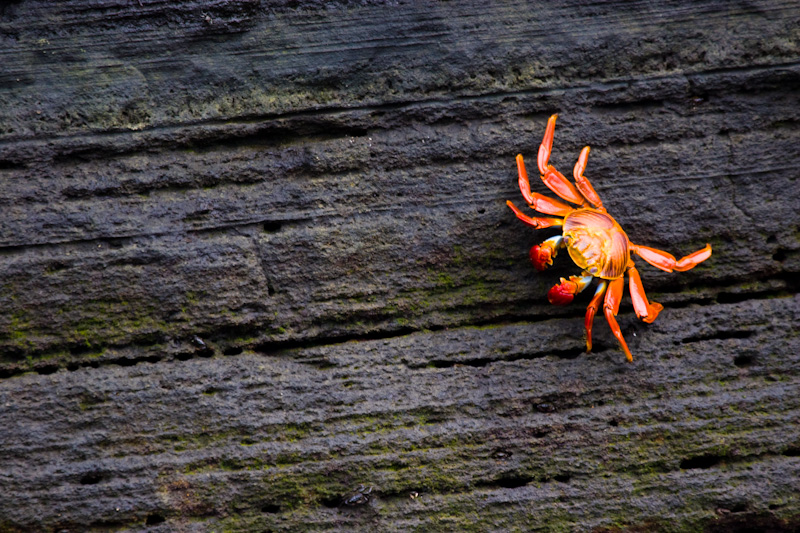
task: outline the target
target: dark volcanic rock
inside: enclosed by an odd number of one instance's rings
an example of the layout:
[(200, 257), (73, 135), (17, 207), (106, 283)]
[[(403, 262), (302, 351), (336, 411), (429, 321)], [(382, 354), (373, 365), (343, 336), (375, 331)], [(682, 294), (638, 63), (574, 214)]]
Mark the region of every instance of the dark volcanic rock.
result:
[[(26, 0), (0, 6), (0, 475), (0, 531), (337, 531), (651, 531), (793, 531), (800, 527), (800, 341), (796, 332), (800, 316), (800, 4), (792, 1), (592, 4), (324, 2), (106, 0), (61, 3)], [(588, 294), (563, 309), (550, 306), (543, 295), (560, 277), (578, 273), (565, 254), (544, 274), (532, 271), (526, 249), (556, 232), (526, 228), (504, 205), (508, 198), (522, 206), (513, 157), (522, 152), (532, 165), (549, 114), (560, 113), (552, 162), (568, 175), (582, 146), (593, 146), (586, 175), (633, 241), (684, 255), (710, 242), (713, 257), (690, 272), (667, 274), (638, 261), (648, 296), (666, 306), (654, 325), (637, 321), (627, 296), (618, 319), (636, 360), (628, 365), (602, 317), (594, 324), (595, 351), (584, 355), (583, 316)]]

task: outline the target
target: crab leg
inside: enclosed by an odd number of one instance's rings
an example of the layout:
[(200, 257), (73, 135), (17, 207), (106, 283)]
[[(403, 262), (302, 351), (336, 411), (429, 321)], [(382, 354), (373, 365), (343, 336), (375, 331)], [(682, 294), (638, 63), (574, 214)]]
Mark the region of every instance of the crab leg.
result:
[[(552, 165), (547, 165), (544, 171), (540, 177), (547, 187), (561, 198), (578, 205), (584, 205), (586, 201), (577, 189), (558, 171)], [(530, 185), (522, 154), (518, 154), (516, 159), (518, 168), (518, 179), (523, 195), (529, 203), (534, 203), (529, 199), (527, 191), (530, 192)]]
[(531, 208), (542, 213), (561, 216), (565, 216), (575, 209), (559, 200), (553, 199), (535, 192), (532, 192), (522, 156), (518, 154), (517, 158), (518, 172), (518, 183), (523, 196)]
[(656, 302), (648, 302), (641, 279), (637, 270), (632, 261), (630, 261), (627, 270), (629, 278), (629, 288), (634, 309), (638, 318), (642, 320), (646, 323), (652, 323), (657, 317), (664, 306)]
[(639, 245), (635, 245), (631, 243), (631, 251), (637, 254), (650, 264), (658, 268), (667, 272), (677, 271), (681, 272), (689, 270), (710, 257), (712, 252), (711, 244), (707, 244), (704, 248), (690, 254), (678, 260), (672, 255), (661, 250)]
[[(553, 166), (549, 164), (549, 159), (552, 149), (556, 119), (558, 115), (554, 114), (549, 118), (546, 130), (538, 152), (537, 163), (541, 178), (547, 187), (557, 194), (561, 198), (578, 205), (586, 205), (586, 200), (580, 192), (558, 171)], [(522, 156), (518, 154), (517, 159), (518, 169), (520, 176), (520, 183), (524, 172), (527, 180)]]
[(587, 146), (583, 148), (573, 171), (573, 175), (579, 192), (598, 210), (605, 211), (601, 200), (588, 179), (583, 176), (587, 163), (590, 147)]
[(619, 342), (629, 362), (633, 361), (632, 355), (625, 341), (618, 323), (615, 318), (618, 312), (624, 288), (624, 279), (621, 277), (610, 281), (606, 294), (604, 304), (604, 313), (608, 322), (612, 332)]
[(592, 351), (592, 328), (595, 315), (600, 305), (601, 300), (606, 291), (608, 283), (607, 280), (602, 280), (599, 284), (593, 297), (587, 309), (585, 319), (586, 339), (587, 353)]
[(537, 164), (541, 174), (546, 174), (549, 163), (549, 159), (552, 149), (555, 125), (558, 115), (553, 113), (549, 118), (544, 136), (538, 152)]
[(575, 210), (574, 208), (563, 202), (535, 192), (530, 192), (528, 197), (524, 198), (529, 202), (529, 207), (541, 213), (560, 216), (565, 216)]
[(562, 198), (579, 206), (585, 206), (587, 201), (575, 187), (557, 170), (552, 166), (548, 166), (547, 171), (541, 178), (545, 185)]
[(530, 217), (521, 212), (511, 201), (507, 201), (507, 204), (521, 221), (537, 229), (547, 228), (553, 226), (559, 226), (563, 225), (563, 219), (550, 217)]

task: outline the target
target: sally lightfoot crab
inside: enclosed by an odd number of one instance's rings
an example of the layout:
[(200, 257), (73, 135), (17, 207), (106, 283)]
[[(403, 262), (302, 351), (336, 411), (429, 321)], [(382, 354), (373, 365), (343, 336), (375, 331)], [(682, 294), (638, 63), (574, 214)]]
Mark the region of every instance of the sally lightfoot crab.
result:
[(596, 291), (589, 304), (585, 318), (587, 352), (591, 352), (593, 320), (602, 300), (603, 311), (612, 331), (629, 361), (633, 359), (616, 319), (624, 289), (624, 275), (628, 275), (632, 303), (637, 317), (647, 323), (652, 323), (663, 308), (659, 303), (648, 301), (638, 272), (631, 257), (633, 252), (650, 264), (664, 271), (687, 271), (710, 257), (712, 252), (710, 244), (680, 259), (664, 251), (632, 243), (618, 223), (608, 214), (595, 190), (583, 174), (587, 164), (589, 146), (584, 147), (574, 167), (574, 185), (549, 163), (557, 115), (552, 115), (549, 119), (544, 137), (538, 152), (538, 168), (545, 185), (562, 199), (576, 206), (531, 191), (522, 155), (517, 155), (518, 181), (522, 195), (531, 208), (541, 213), (556, 217), (530, 217), (521, 212), (511, 201), (506, 202), (519, 219), (537, 229), (558, 226), (564, 227), (562, 235), (552, 237), (530, 249), (530, 259), (537, 270), (542, 271), (550, 265), (560, 249), (566, 248), (571, 258), (583, 271), (580, 276), (564, 278), (548, 292), (548, 300), (554, 305), (566, 305), (596, 277), (600, 280)]

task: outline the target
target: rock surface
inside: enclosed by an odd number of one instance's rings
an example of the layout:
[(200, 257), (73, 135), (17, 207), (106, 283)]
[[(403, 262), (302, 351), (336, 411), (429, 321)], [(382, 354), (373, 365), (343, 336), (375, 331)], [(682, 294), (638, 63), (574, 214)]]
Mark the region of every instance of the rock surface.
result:
[[(107, 0), (61, 3), (26, 0), (0, 6), (0, 503), (0, 531), (753, 531), (796, 531), (800, 526), (800, 5), (794, 1), (629, 3), (444, 3)], [(583, 354), (584, 294), (568, 307), (551, 307), (543, 295), (560, 277), (578, 273), (566, 255), (541, 275), (527, 261), (527, 249), (557, 231), (534, 231), (517, 221), (504, 201), (522, 204), (513, 157), (520, 152), (533, 164), (548, 115), (560, 112), (552, 162), (568, 175), (582, 146), (593, 147), (586, 174), (633, 241), (684, 255), (712, 243), (713, 257), (690, 272), (667, 274), (638, 261), (648, 296), (666, 307), (654, 325), (637, 321), (626, 295), (619, 319), (635, 359), (628, 365), (603, 319), (596, 320), (594, 353)]]

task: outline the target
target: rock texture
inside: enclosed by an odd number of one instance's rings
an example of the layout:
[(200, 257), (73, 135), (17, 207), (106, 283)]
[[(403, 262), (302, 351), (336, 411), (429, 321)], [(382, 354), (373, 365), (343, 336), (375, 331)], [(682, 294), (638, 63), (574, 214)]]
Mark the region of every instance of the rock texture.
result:
[[(0, 6), (0, 494), (0, 531), (796, 531), (800, 526), (800, 5), (797, 1), (537, 3), (97, 0), (62, 3), (24, 0)], [(568, 307), (551, 307), (543, 295), (560, 277), (578, 273), (565, 255), (546, 273), (534, 272), (526, 249), (556, 232), (532, 230), (518, 222), (504, 201), (521, 203), (513, 157), (521, 152), (533, 163), (548, 115), (560, 112), (552, 162), (568, 174), (582, 146), (593, 146), (586, 174), (632, 240), (682, 255), (712, 243), (712, 259), (686, 273), (666, 274), (638, 261), (649, 297), (666, 307), (652, 326), (637, 321), (626, 296), (619, 319), (636, 360), (628, 365), (603, 319), (596, 320), (594, 353), (583, 354), (584, 294)]]

